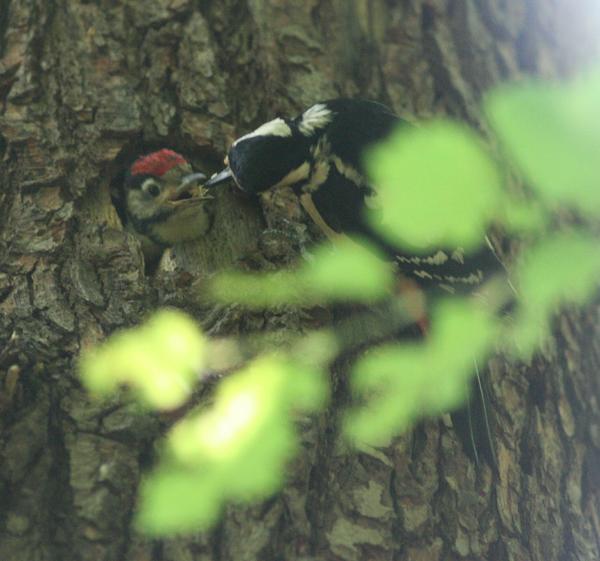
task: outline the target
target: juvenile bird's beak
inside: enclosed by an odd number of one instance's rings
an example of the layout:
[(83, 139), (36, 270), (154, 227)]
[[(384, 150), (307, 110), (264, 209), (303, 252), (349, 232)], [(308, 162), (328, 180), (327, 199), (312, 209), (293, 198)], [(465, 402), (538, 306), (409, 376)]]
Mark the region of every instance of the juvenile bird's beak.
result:
[(210, 188), (220, 184), (232, 178), (233, 177), (231, 169), (228, 166), (220, 172), (213, 175), (204, 185), (205, 188)]
[(206, 179), (206, 175), (202, 173), (192, 173), (183, 177), (179, 184), (173, 187), (171, 194), (168, 198), (173, 202), (179, 203), (184, 201), (188, 202), (197, 198), (196, 194), (193, 190), (193, 185), (201, 182)]
[(171, 205), (188, 205), (199, 202), (203, 199), (202, 194), (204, 192), (203, 188), (198, 189), (194, 188), (196, 184), (200, 183), (206, 179), (206, 175), (201, 173), (192, 173), (183, 177), (179, 183), (168, 186), (165, 192), (166, 202)]
[(177, 189), (178, 192), (182, 192), (192, 184), (200, 182), (206, 180), (206, 175), (199, 173), (193, 173), (183, 177), (183, 178)]

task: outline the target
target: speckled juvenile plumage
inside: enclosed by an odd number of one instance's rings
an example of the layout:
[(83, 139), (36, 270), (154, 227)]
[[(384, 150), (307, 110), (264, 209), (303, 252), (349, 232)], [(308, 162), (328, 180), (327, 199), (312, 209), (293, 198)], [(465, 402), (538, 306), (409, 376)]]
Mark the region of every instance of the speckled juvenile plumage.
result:
[(163, 149), (139, 158), (133, 163), (125, 180), (123, 196), (128, 229), (134, 232), (142, 242), (142, 248), (147, 260), (155, 260), (164, 248), (180, 242), (200, 237), (209, 228), (209, 219), (204, 205), (207, 193), (196, 185), (207, 178), (202, 173), (192, 173), (192, 167), (183, 156), (169, 149)]

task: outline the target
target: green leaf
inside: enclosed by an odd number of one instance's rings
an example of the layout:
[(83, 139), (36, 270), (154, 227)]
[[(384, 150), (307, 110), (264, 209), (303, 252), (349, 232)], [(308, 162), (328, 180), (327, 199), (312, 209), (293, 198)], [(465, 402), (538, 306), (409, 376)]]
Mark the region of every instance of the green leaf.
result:
[(372, 250), (347, 239), (342, 239), (333, 244), (322, 244), (315, 250), (313, 258), (294, 271), (280, 271), (272, 273), (225, 273), (217, 276), (211, 286), (211, 293), (218, 301), (241, 304), (255, 308), (317, 304), (326, 301), (352, 300), (369, 302), (385, 294), (392, 281), (392, 268)]
[(245, 273), (237, 272), (225, 272), (217, 275), (210, 284), (209, 291), (212, 298), (219, 302), (238, 304), (251, 308), (262, 308), (299, 305), (305, 300), (303, 287), (297, 271), (284, 271), (257, 273)]
[(430, 336), (421, 344), (391, 344), (369, 352), (357, 363), (352, 376), (352, 388), (366, 401), (364, 406), (352, 412), (347, 419), (346, 432), (352, 439), (373, 444), (381, 444), (422, 416), (442, 413), (456, 407), (466, 399), (468, 388), (468, 378), (475, 373), (475, 362), (485, 357), (490, 350), (499, 331), (497, 321), (489, 311), (471, 302), (456, 299), (442, 302), (435, 311)]
[[(294, 411), (311, 411), (323, 406), (328, 392), (320, 370), (292, 362), (276, 355), (265, 355), (255, 360), (239, 372), (226, 379), (218, 386), (213, 407), (179, 422), (168, 435), (168, 460), (158, 472), (150, 477), (145, 484), (138, 523), (149, 533), (169, 533), (174, 528), (181, 531), (207, 527), (214, 522), (227, 501), (249, 501), (268, 496), (277, 490), (283, 481), (285, 467), (298, 445), (292, 417)], [(174, 521), (165, 521), (165, 512), (174, 513)], [(190, 486), (189, 498), (185, 496), (185, 484)], [(181, 500), (185, 503), (178, 511)]]
[(551, 317), (561, 303), (582, 304), (598, 289), (600, 274), (600, 248), (596, 239), (584, 234), (564, 233), (555, 235), (525, 252), (516, 268), (516, 277), (519, 281), (520, 304), (515, 322), (515, 342), (524, 354), (529, 354), (540, 344), (547, 335)]
[(517, 275), (520, 280), (520, 289), (523, 301), (529, 306), (549, 308), (556, 307), (560, 302), (583, 303), (598, 285), (600, 278), (600, 246), (595, 238), (581, 234), (557, 234), (526, 252), (522, 257), (517, 270)]
[(143, 481), (140, 494), (141, 504), (136, 521), (139, 528), (150, 534), (157, 535), (166, 535), (182, 532), (191, 532), (201, 528), (209, 527), (219, 515), (222, 507), (222, 499), (219, 486), (208, 482), (205, 474), (198, 470), (189, 470), (170, 466), (154, 473)]
[(501, 196), (499, 174), (477, 136), (464, 126), (446, 120), (436, 120), (417, 128), (400, 127), (389, 140), (373, 149), (368, 155), (367, 164), (370, 175), (379, 192), (373, 205), (383, 210), (371, 213), (371, 222), (392, 242), (421, 249), (442, 246), (461, 246), (468, 250), (481, 245), (488, 224), (495, 215)]
[(506, 197), (503, 203), (501, 220), (506, 229), (511, 232), (519, 234), (532, 234), (536, 235), (545, 230), (549, 221), (548, 213), (538, 204), (510, 198)]
[(116, 390), (120, 385), (126, 385), (135, 390), (146, 404), (161, 409), (172, 409), (184, 403), (188, 398), (204, 361), (205, 341), (195, 322), (183, 313), (173, 310), (164, 310), (157, 313), (145, 324), (136, 328), (119, 332), (110, 337), (103, 345), (83, 353), (80, 360), (80, 371), (83, 382), (91, 392), (101, 395), (105, 395)]
[(304, 267), (302, 274), (309, 291), (314, 291), (316, 298), (341, 299), (353, 299), (357, 301), (370, 301), (384, 295), (392, 280), (392, 269), (378, 253), (372, 248), (367, 248), (348, 239), (341, 239), (332, 247), (327, 244), (323, 244), (316, 250), (313, 262)]
[(597, 215), (600, 211), (600, 102), (600, 71), (584, 76), (568, 85), (555, 86), (539, 83), (507, 86), (494, 91), (486, 100), (485, 109), (494, 128), (510, 156), (526, 175), (532, 184), (545, 199), (553, 203), (567, 203), (577, 205), (581, 211)]

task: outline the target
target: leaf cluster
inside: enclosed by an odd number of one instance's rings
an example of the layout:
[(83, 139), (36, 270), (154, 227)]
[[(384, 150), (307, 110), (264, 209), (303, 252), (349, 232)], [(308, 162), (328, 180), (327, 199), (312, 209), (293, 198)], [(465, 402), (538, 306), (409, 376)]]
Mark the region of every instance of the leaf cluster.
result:
[[(449, 298), (438, 302), (432, 313), (430, 334), (423, 342), (389, 342), (361, 354), (351, 370), (351, 385), (359, 404), (348, 410), (344, 430), (350, 442), (382, 444), (423, 415), (437, 415), (462, 403), (476, 361), (482, 361), (499, 346), (516, 357), (529, 356), (548, 336), (553, 315), (565, 303), (583, 304), (596, 291), (600, 272), (600, 251), (594, 225), (600, 213), (600, 72), (594, 72), (568, 84), (552, 85), (535, 82), (501, 87), (486, 97), (483, 109), (502, 153), (493, 159), (481, 138), (466, 126), (441, 118), (411, 129), (402, 128), (367, 154), (367, 165), (379, 195), (369, 220), (389, 242), (418, 253), (434, 246), (461, 246), (466, 251), (476, 251), (491, 226), (500, 227), (511, 237), (526, 233), (531, 241), (510, 270), (509, 280), (491, 286), (484, 298)], [(162, 462), (144, 483), (138, 519), (143, 530), (155, 533), (187, 531), (213, 524), (226, 503), (255, 500), (278, 490), (287, 464), (299, 446), (294, 421), (296, 415), (317, 411), (328, 401), (327, 367), (336, 350), (344, 345), (335, 329), (301, 335), (281, 349), (265, 348), (220, 384), (211, 407), (185, 417), (167, 434)], [(81, 361), (82, 378), (90, 391), (104, 396), (125, 383), (149, 406), (161, 409), (176, 408), (187, 400), (214, 347), (189, 318), (179, 312), (163, 311), (141, 327), (112, 336), (102, 347), (86, 352)], [(394, 294), (395, 270), (372, 250), (351, 242), (317, 247), (312, 260), (290, 270), (266, 274), (223, 273), (214, 283), (212, 294), (215, 300), (255, 308), (322, 305), (332, 302), (388, 302), (392, 315), (406, 313), (410, 303)], [(516, 198), (503, 184), (514, 168), (525, 177), (531, 193)], [(503, 321), (499, 309), (516, 294), (518, 299), (509, 322)], [(579, 217), (578, 223), (557, 228), (566, 212)]]

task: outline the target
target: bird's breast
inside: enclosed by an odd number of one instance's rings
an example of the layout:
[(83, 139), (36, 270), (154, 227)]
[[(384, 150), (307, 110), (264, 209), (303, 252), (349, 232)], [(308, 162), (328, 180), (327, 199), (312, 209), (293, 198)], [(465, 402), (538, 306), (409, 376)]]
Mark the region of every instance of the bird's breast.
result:
[(210, 226), (210, 218), (205, 208), (201, 205), (192, 205), (187, 208), (179, 210), (170, 214), (164, 219), (156, 222), (151, 225), (148, 232), (150, 237), (163, 245), (169, 245), (198, 238), (206, 232)]

